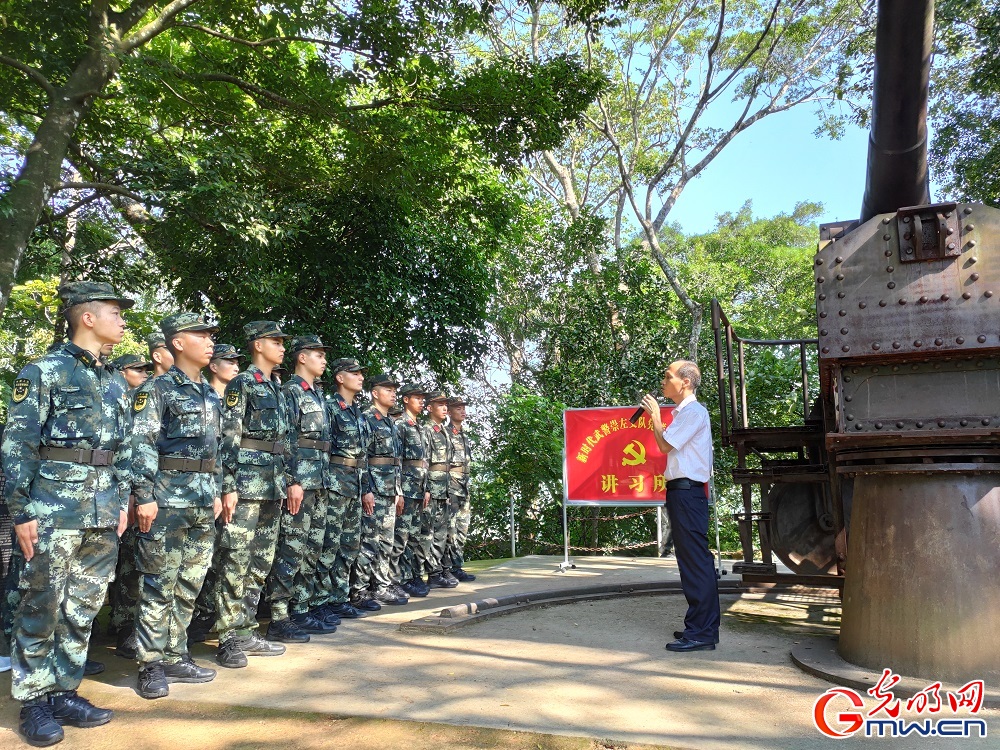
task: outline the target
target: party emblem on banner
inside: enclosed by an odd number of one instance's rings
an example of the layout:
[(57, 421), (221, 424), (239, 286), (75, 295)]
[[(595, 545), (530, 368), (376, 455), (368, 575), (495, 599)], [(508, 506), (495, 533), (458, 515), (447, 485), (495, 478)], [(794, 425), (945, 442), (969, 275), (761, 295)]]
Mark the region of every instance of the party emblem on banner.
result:
[[(568, 504), (605, 503), (609, 504), (646, 503), (664, 498), (666, 458), (657, 448), (649, 416), (644, 413), (634, 425), (628, 418), (636, 411), (634, 406), (578, 409), (564, 411), (564, 461), (565, 499)], [(674, 407), (660, 407), (664, 426), (670, 423)]]

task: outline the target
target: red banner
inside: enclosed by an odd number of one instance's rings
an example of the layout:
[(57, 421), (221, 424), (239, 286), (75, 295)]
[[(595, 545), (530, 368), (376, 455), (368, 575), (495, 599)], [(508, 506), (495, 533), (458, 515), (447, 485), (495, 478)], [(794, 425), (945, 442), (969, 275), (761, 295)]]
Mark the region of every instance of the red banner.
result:
[[(666, 458), (656, 446), (650, 417), (645, 412), (634, 426), (628, 419), (636, 412), (636, 406), (575, 409), (564, 410), (564, 478), (565, 500), (568, 504), (606, 503), (617, 504), (662, 502), (665, 497), (665, 480)], [(660, 412), (665, 426), (672, 420), (673, 406), (662, 406)]]

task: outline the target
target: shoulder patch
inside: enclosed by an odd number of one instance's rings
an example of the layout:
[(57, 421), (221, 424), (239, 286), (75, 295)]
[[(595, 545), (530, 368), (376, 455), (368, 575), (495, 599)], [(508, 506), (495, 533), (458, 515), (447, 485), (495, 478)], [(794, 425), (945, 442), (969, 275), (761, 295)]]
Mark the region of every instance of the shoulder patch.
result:
[(230, 390), (226, 395), (226, 399), (225, 403), (228, 408), (232, 408), (236, 406), (239, 402), (239, 398), (240, 396), (239, 392), (235, 390)]
[(148, 403), (148, 392), (143, 391), (136, 394), (133, 406), (134, 411), (137, 413), (142, 412), (146, 407)]
[(31, 382), (28, 378), (19, 378), (14, 381), (12, 395), (12, 399), (13, 403), (19, 403), (25, 399), (29, 393)]

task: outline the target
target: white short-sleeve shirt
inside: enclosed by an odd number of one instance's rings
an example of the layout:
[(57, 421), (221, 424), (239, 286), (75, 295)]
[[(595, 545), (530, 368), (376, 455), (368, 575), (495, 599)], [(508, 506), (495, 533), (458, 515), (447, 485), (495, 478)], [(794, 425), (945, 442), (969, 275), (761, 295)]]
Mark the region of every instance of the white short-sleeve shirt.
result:
[(666, 480), (685, 478), (700, 482), (706, 482), (710, 479), (712, 456), (712, 441), (709, 412), (692, 394), (682, 400), (674, 410), (671, 423), (663, 430), (663, 438), (674, 448), (667, 454)]

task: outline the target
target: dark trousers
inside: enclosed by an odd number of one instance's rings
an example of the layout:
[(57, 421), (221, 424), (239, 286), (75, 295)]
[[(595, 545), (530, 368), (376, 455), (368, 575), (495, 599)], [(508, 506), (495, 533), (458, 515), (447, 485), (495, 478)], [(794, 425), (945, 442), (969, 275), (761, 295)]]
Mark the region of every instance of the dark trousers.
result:
[(666, 506), (673, 534), (673, 539), (683, 592), (689, 606), (685, 618), (684, 637), (690, 640), (714, 642), (718, 639), (720, 620), (720, 607), (718, 593), (718, 582), (713, 558), (708, 547), (708, 505), (704, 487), (689, 488), (668, 490)]

